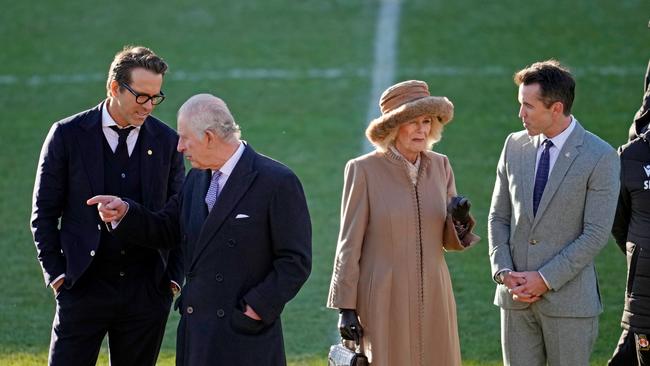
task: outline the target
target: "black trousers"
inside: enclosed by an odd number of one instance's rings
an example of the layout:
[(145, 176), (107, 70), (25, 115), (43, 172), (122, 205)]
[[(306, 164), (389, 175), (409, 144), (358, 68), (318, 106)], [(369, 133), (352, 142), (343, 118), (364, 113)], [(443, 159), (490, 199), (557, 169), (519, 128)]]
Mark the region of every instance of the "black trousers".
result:
[(624, 329), (622, 333), (617, 346), (612, 357), (607, 364), (610, 366), (650, 366), (650, 343), (650, 334), (638, 334)]
[(56, 311), (52, 328), (49, 358), (49, 366), (95, 366), (104, 337), (108, 335), (110, 362), (111, 366), (155, 366), (163, 337), (172, 299), (172, 295), (168, 284), (158, 283), (150, 276), (142, 276), (131, 278), (127, 275), (123, 277), (88, 274), (87, 278), (82, 278), (70, 289), (63, 288), (56, 296)]

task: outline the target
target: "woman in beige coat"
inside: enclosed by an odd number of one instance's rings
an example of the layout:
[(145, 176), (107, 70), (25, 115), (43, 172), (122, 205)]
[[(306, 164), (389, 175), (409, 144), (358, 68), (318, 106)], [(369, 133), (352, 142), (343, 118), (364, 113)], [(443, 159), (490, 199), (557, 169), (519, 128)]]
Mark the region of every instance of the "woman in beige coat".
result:
[(447, 157), (428, 150), (440, 138), (443, 127), (453, 117), (453, 105), (447, 98), (430, 96), (427, 83), (411, 80), (394, 85), (383, 93), (380, 100), (382, 116), (372, 121), (366, 132), (368, 139), (376, 146), (376, 151), (349, 161), (346, 166), (341, 213), (341, 225), (327, 306), (342, 310), (339, 327), (344, 338), (351, 339), (362, 334), (363, 349), (373, 366), (452, 366), (461, 364), (455, 305), (450, 277), (444, 257), (445, 250), (463, 250), (480, 239), (470, 231), (475, 221), (470, 220), (469, 228), (454, 224), (446, 207), (456, 193), (453, 173)]

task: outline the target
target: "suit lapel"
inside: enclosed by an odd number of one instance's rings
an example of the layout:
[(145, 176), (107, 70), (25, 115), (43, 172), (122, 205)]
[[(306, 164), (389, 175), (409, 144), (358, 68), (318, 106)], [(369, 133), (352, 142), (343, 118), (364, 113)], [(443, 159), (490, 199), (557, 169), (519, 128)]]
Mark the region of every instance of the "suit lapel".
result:
[(140, 148), (133, 151), (140, 154), (140, 162), (141, 184), (143, 204), (147, 207), (151, 207), (152, 199), (155, 192), (152, 188), (155, 181), (155, 175), (156, 168), (161, 166), (162, 162), (160, 143), (156, 132), (146, 120), (140, 129), (138, 137)]
[(226, 184), (220, 193), (217, 201), (211, 212), (207, 216), (200, 233), (195, 247), (192, 261), (190, 268), (194, 266), (196, 262), (207, 245), (211, 243), (212, 238), (220, 229), (236, 205), (242, 198), (249, 189), (257, 174), (253, 168), (253, 164), (257, 154), (247, 145), (239, 161), (236, 165)]
[(523, 188), (524, 200), (524, 209), (530, 220), (532, 222), (534, 218), (533, 209), (533, 190), (535, 178), (535, 172), (536, 156), (539, 143), (539, 139), (537, 136), (532, 138), (521, 146), (521, 161), (520, 165), (522, 170), (521, 176), (523, 180), (520, 183)]
[(91, 188), (93, 195), (97, 195), (104, 194), (104, 178), (103, 141), (104, 137), (102, 129), (102, 108), (105, 102), (103, 102), (88, 113), (84, 121), (80, 124), (81, 130), (77, 136), (77, 142), (80, 147), (81, 156)]
[(576, 126), (567, 139), (558, 155), (557, 159), (550, 174), (548, 181), (539, 204), (538, 210), (535, 222), (537, 222), (548, 206), (552, 198), (560, 186), (570, 167), (578, 156), (579, 152), (578, 147), (582, 145), (582, 143), (585, 131), (576, 120)]

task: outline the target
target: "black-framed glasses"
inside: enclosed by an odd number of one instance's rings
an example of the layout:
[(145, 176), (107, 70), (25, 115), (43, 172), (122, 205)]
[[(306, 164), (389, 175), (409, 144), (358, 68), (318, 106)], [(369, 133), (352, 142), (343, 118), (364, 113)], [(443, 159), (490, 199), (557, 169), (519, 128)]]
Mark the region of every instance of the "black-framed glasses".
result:
[(157, 105), (163, 102), (165, 98), (165, 94), (161, 91), (159, 95), (151, 96), (146, 94), (142, 94), (135, 91), (125, 83), (119, 82), (120, 85), (127, 89), (130, 93), (134, 95), (137, 103), (141, 105), (147, 103), (150, 99), (153, 105)]

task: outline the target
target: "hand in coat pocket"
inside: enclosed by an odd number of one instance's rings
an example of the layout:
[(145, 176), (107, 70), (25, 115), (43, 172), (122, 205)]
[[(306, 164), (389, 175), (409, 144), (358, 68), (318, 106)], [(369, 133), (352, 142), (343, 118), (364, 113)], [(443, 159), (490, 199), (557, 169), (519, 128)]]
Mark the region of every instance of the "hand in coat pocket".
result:
[(250, 335), (255, 335), (260, 333), (265, 327), (264, 323), (260, 320), (256, 320), (246, 315), (240, 308), (236, 307), (233, 310), (231, 318), (231, 325), (234, 330), (240, 333)]

